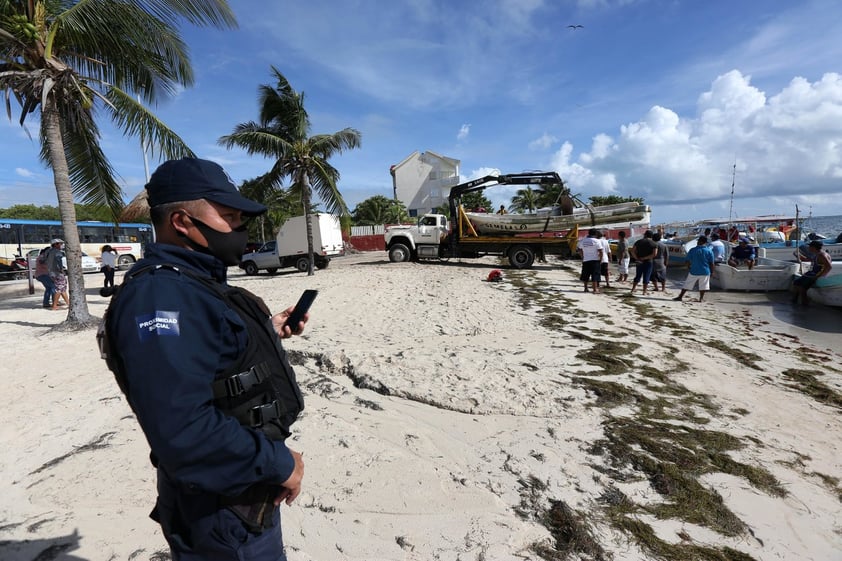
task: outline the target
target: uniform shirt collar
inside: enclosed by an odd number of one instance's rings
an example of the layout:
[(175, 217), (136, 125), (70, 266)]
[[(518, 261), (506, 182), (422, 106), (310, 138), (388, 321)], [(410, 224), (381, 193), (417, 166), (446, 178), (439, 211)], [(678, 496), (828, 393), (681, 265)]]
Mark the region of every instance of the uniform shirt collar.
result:
[(227, 267), (216, 257), (196, 251), (168, 244), (158, 243), (151, 243), (145, 246), (144, 259), (155, 262), (172, 264), (177, 267), (182, 267), (207, 274), (220, 282), (227, 282)]

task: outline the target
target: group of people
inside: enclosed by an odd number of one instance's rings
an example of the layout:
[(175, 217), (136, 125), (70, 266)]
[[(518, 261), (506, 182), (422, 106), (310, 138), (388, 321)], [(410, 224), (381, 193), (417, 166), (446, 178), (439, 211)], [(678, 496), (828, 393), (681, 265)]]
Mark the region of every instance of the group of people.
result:
[[(50, 245), (40, 251), (35, 263), (34, 277), (44, 286), (45, 291), (43, 297), (42, 304), (45, 309), (57, 310), (61, 304), (60, 299), (64, 301), (63, 305), (69, 305), (68, 286), (66, 271), (66, 257), (64, 240), (58, 238), (51, 240)], [(111, 245), (104, 245), (101, 249), (101, 271), (104, 275), (104, 288), (114, 288), (114, 278), (117, 266), (118, 254)]]
[[(706, 293), (710, 288), (711, 277), (716, 274), (716, 266), (726, 263), (733, 267), (745, 266), (752, 270), (757, 261), (755, 248), (743, 237), (728, 255), (724, 244), (717, 232), (709, 233), (709, 229), (699, 237), (696, 246), (689, 250), (687, 256), (688, 274), (679, 293), (673, 300), (681, 302), (687, 292), (696, 289), (699, 293), (698, 301), (702, 302)], [(660, 233), (647, 230), (641, 238), (629, 247), (625, 231), (618, 232), (617, 253), (618, 271), (617, 282), (628, 281), (628, 269), (632, 257), (636, 262), (635, 275), (632, 282), (631, 294), (641, 285), (644, 296), (651, 284), (652, 290), (666, 292), (666, 272), (669, 261), (668, 247), (663, 243)], [(578, 245), (578, 252), (582, 260), (580, 279), (586, 292), (599, 293), (603, 278), (605, 287), (610, 287), (608, 267), (612, 257), (612, 251), (608, 241), (600, 230), (593, 227)], [(832, 261), (820, 240), (812, 240), (807, 247), (807, 255), (798, 252), (799, 260), (812, 262), (811, 270), (794, 281), (796, 291), (794, 302), (807, 303), (807, 291), (815, 284), (816, 280), (829, 273)]]
[[(720, 241), (717, 234), (713, 232), (711, 243), (704, 234), (697, 239), (697, 245), (688, 252), (687, 257), (689, 272), (680, 293), (674, 300), (681, 301), (688, 290), (698, 286), (699, 294), (699, 302), (703, 301), (705, 292), (709, 290), (711, 276), (716, 274), (716, 266), (724, 263), (724, 246), (719, 252)], [(807, 291), (814, 285), (818, 279), (828, 274), (832, 268), (832, 258), (823, 248), (823, 243), (819, 240), (812, 240), (807, 246), (807, 254), (796, 251), (798, 260), (811, 262), (811, 270), (792, 281), (796, 292), (792, 303), (800, 303), (804, 305), (808, 303)], [(746, 239), (740, 239), (738, 245), (732, 249), (727, 263), (734, 268), (744, 264), (751, 270), (756, 262), (756, 252)]]
[(589, 284), (593, 293), (599, 293), (602, 279), (605, 278), (605, 287), (610, 287), (610, 282), (608, 270), (608, 265), (611, 259), (611, 251), (609, 242), (603, 235), (601, 231), (592, 227), (588, 232), (588, 236), (579, 241), (577, 250), (582, 260), (582, 266), (580, 278), (584, 285), (584, 291), (589, 292)]
[[(642, 238), (629, 247), (625, 231), (618, 232), (617, 253), (617, 282), (628, 282), (629, 267), (632, 257), (637, 263), (635, 276), (632, 282), (631, 293), (634, 293), (638, 285), (642, 283), (643, 294), (647, 294), (647, 289), (651, 283), (653, 292), (659, 290), (666, 292), (666, 269), (669, 258), (668, 250), (661, 240), (661, 234), (647, 230)], [(582, 266), (580, 278), (584, 285), (584, 291), (598, 293), (603, 279), (605, 280), (605, 286), (610, 288), (609, 264), (612, 260), (612, 251), (609, 241), (599, 229), (591, 228), (587, 236), (580, 241), (577, 249), (582, 261)]]

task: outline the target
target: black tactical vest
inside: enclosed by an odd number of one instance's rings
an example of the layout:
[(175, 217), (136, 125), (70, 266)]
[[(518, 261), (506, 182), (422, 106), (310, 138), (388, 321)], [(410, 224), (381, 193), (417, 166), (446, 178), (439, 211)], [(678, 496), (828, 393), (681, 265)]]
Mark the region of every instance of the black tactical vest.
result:
[[(167, 264), (142, 267), (127, 274), (123, 284), (138, 276), (162, 267), (186, 274), (201, 283), (233, 309), (248, 327), (248, 343), (244, 353), (226, 370), (216, 375), (213, 383), (214, 405), (225, 414), (235, 418), (242, 424), (262, 431), (271, 440), (285, 440), (290, 434), (290, 428), (304, 407), (303, 399), (292, 368), (287, 361), (286, 353), (271, 323), (271, 315), (263, 300), (242, 288), (223, 285), (213, 279)], [(121, 359), (110, 344), (112, 328), (109, 323), (109, 315), (107, 310), (97, 334), (101, 353), (125, 395), (127, 387)], [(109, 310), (119, 298), (120, 290), (116, 290), (109, 306)]]

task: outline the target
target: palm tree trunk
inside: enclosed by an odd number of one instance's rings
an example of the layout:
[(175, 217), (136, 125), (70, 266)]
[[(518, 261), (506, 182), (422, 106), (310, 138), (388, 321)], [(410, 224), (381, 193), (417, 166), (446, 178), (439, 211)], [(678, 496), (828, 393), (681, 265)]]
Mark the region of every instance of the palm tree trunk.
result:
[(44, 122), (45, 141), (49, 152), (64, 235), (68, 272), (69, 309), (65, 323), (66, 327), (79, 328), (90, 326), (96, 320), (89, 312), (85, 295), (85, 289), (81, 263), (81, 248), (68, 165), (66, 160), (59, 116), (52, 99), (49, 96), (42, 106), (42, 118)]
[(304, 171), (302, 179), (302, 195), (307, 236), (308, 248), (308, 276), (314, 276), (314, 257), (313, 236), (312, 225), (310, 219), (311, 189), (307, 172)]

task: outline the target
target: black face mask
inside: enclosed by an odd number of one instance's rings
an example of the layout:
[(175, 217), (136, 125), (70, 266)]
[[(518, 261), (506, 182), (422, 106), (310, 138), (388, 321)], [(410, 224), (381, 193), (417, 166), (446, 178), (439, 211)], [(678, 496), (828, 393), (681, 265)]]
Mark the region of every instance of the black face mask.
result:
[(219, 232), (196, 218), (188, 214), (188, 216), (207, 240), (208, 246), (204, 247), (185, 237), (189, 245), (195, 250), (212, 255), (228, 266), (239, 265), (248, 240), (247, 223), (242, 224), (230, 232)]

